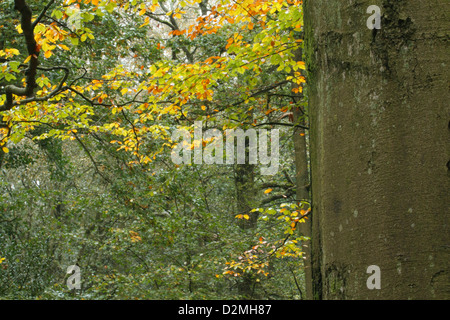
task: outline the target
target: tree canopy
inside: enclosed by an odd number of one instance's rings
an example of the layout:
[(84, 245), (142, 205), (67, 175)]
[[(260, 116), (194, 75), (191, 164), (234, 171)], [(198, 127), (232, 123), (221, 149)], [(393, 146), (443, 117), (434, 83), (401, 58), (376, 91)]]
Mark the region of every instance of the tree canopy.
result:
[[(303, 121), (293, 119), (292, 110), (299, 107), (306, 114), (303, 92), (305, 63), (301, 61), (302, 33), (301, 0), (263, 1), (165, 1), (75, 0), (25, 1), (2, 1), (0, 14), (1, 56), (0, 90), (2, 190), (1, 213), (2, 267), (0, 293), (9, 297), (36, 298), (70, 297), (72, 293), (87, 298), (229, 298), (246, 297), (301, 298), (304, 290), (301, 269), (303, 237), (296, 232), (297, 226), (308, 219), (310, 200), (295, 198), (292, 132), (296, 126), (306, 128)], [(178, 128), (194, 132), (194, 121), (201, 121), (204, 129), (281, 129), (280, 171), (274, 176), (262, 176), (256, 166), (245, 165), (246, 174), (236, 165), (178, 165), (171, 162), (170, 155), (176, 141), (171, 141), (171, 133)], [(67, 265), (79, 265), (84, 275), (82, 292), (74, 293), (65, 286)], [(191, 144), (207, 146), (212, 140), (203, 138)], [(239, 197), (245, 189), (251, 196)]]

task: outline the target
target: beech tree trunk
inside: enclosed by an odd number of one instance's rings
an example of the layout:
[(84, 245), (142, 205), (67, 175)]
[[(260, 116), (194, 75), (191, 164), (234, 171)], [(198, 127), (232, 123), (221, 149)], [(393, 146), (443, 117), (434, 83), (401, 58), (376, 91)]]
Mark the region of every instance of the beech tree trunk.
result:
[[(311, 155), (314, 229), (313, 236), (313, 252), (317, 254), (315, 281), (320, 284), (315, 291), (315, 298), (334, 299), (450, 299), (449, 178), (450, 141), (448, 76), (449, 72), (449, 21), (450, 2), (446, 0), (412, 1), (361, 0), (304, 0), (305, 30), (311, 130)], [(381, 29), (368, 29), (366, 22), (372, 14), (365, 12), (371, 4), (381, 7)], [(371, 264), (380, 267), (380, 289), (368, 289), (367, 279), (372, 275), (366, 272)]]

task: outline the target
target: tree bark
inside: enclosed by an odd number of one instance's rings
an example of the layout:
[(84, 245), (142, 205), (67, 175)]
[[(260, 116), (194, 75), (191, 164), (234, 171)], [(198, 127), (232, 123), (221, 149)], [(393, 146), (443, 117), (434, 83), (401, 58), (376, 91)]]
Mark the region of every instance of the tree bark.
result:
[[(305, 129), (298, 127), (294, 127), (294, 146), (295, 156), (296, 178), (296, 197), (297, 201), (301, 200), (310, 201), (309, 188), (309, 173), (308, 166), (307, 147)], [(304, 260), (303, 263), (305, 278), (306, 299), (311, 300), (313, 299), (313, 295), (312, 282), (313, 282), (311, 266), (311, 244), (309, 240), (302, 243), (302, 248)], [(298, 226), (300, 236), (311, 238), (311, 218), (305, 223), (300, 223)], [(298, 124), (306, 124), (305, 115), (301, 112), (299, 108), (294, 108), (293, 111), (294, 119), (296, 119)]]
[(243, 229), (253, 229), (257, 226), (258, 212), (251, 212), (252, 209), (256, 207), (255, 200), (256, 191), (254, 186), (255, 182), (255, 174), (254, 172), (255, 166), (251, 164), (237, 164), (235, 168), (235, 178), (236, 198), (236, 202), (237, 212), (240, 214), (247, 214), (249, 217), (249, 219), (239, 219), (239, 226)]
[[(236, 202), (237, 212), (240, 214), (245, 214), (249, 216), (249, 219), (239, 219), (238, 223), (244, 234), (246, 230), (253, 230), (257, 227), (258, 212), (250, 212), (255, 207), (254, 172), (254, 165), (245, 163), (247, 164), (237, 164), (235, 167), (235, 176)], [(251, 270), (243, 273), (237, 285), (239, 295), (244, 299), (250, 299), (254, 298), (254, 291), (253, 289), (256, 283), (255, 273)], [(249, 248), (251, 245), (249, 242)]]
[[(447, 15), (450, 9), (450, 4), (447, 0), (413, 1), (392, 1), (382, 0), (368, 1), (304, 0), (306, 46), (311, 130), (311, 154), (313, 202), (314, 230), (318, 232), (315, 243), (321, 253), (318, 262), (322, 284), (316, 293), (326, 299), (448, 299), (450, 295), (449, 247), (449, 137), (448, 44), (450, 25)], [(366, 11), (371, 4), (381, 7), (381, 29), (369, 29), (365, 24), (370, 15)], [(380, 267), (381, 289), (369, 289), (366, 282), (370, 275), (366, 270), (372, 264)]]
[[(296, 178), (295, 182), (296, 186), (296, 197), (297, 201), (303, 200), (306, 201), (310, 201), (310, 195), (309, 191), (310, 181), (310, 177), (308, 161), (306, 131), (304, 128), (308, 126), (306, 111), (297, 105), (301, 102), (304, 94), (298, 93), (295, 97), (295, 106), (292, 111), (293, 112), (294, 126), (293, 139), (294, 145)], [(302, 243), (303, 258), (304, 258), (303, 264), (305, 280), (306, 299), (311, 300), (313, 299), (313, 289), (312, 262), (311, 241), (306, 241)], [(298, 225), (299, 235), (310, 238), (312, 234), (311, 225), (311, 215), (310, 218), (306, 223), (302, 223)], [(298, 49), (295, 53), (295, 61), (302, 61), (302, 50)], [(299, 86), (295, 83), (294, 88)]]
[(21, 16), (21, 25), (26, 44), (27, 50), (30, 57), (29, 66), (26, 72), (26, 86), (23, 88), (12, 85), (8, 85), (5, 89), (6, 93), (6, 101), (5, 106), (0, 109), (0, 111), (9, 110), (13, 107), (14, 100), (13, 95), (30, 97), (33, 96), (34, 90), (36, 86), (36, 73), (38, 65), (38, 57), (39, 53), (37, 50), (36, 42), (34, 36), (34, 28), (35, 26), (32, 22), (32, 12), (25, 0), (15, 0), (15, 4), (14, 9), (20, 12)]

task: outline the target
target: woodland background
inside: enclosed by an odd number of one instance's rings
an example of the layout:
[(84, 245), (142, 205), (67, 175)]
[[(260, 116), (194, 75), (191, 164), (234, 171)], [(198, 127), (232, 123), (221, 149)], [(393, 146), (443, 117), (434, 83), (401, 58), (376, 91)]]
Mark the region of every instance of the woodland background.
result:
[[(418, 1), (230, 0), (2, 0), (0, 8), (0, 299), (446, 299), (450, 297), (448, 212), (450, 167), (448, 89), (449, 2), (444, 0)], [(277, 175), (261, 176), (259, 165), (175, 165), (171, 160), (171, 133), (177, 129), (193, 130), (193, 121), (202, 121), (203, 129), (280, 129), (280, 163)], [(369, 290), (366, 285), (368, 266), (379, 265), (381, 272), (381, 290)], [(82, 289), (69, 290), (66, 284), (69, 265), (80, 266)], [(381, 29), (367, 28), (369, 5), (381, 6)], [(192, 142), (206, 146), (210, 140)]]

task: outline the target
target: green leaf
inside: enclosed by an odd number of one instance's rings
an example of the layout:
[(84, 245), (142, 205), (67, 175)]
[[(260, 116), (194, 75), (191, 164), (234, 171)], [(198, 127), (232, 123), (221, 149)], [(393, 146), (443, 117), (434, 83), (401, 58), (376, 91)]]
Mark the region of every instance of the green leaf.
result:
[(116, 6), (116, 4), (112, 2), (109, 2), (107, 6), (105, 6), (105, 9), (109, 12), (107, 13), (112, 13), (114, 10)]
[(10, 73), (6, 73), (5, 75), (5, 79), (8, 83), (9, 82), (13, 80), (16, 80), (16, 77)]
[(71, 41), (72, 45), (77, 46), (79, 43), (79, 39), (76, 37), (71, 37), (70, 40)]
[(11, 61), (9, 65), (11, 70), (15, 72), (19, 72), (19, 71), (18, 67), (20, 66), (20, 62), (16, 61)]
[(51, 16), (56, 18), (57, 19), (61, 19), (63, 16), (63, 12), (60, 11), (56, 9), (52, 12)]

